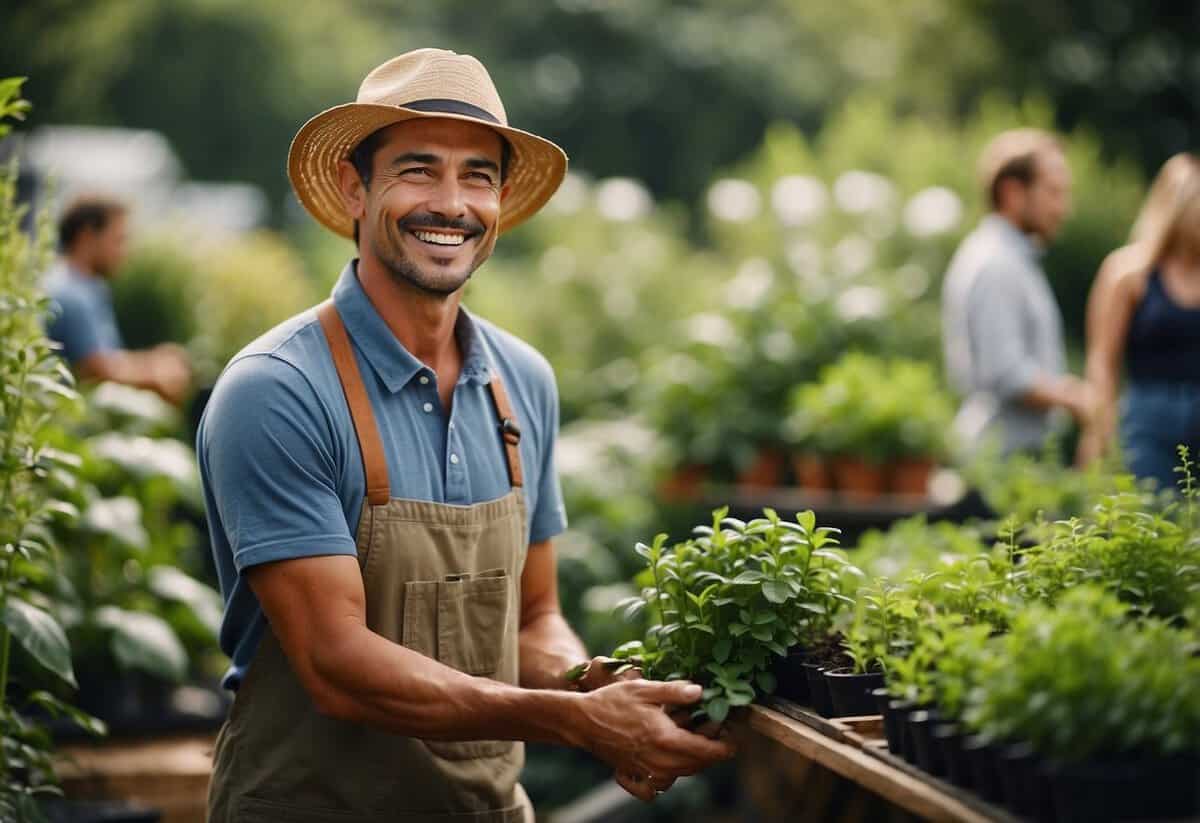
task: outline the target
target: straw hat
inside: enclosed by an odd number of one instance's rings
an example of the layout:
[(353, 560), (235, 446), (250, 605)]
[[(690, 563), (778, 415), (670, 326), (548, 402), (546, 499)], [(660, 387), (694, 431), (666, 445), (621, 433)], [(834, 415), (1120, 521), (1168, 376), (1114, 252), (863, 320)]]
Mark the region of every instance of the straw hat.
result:
[(504, 184), (510, 189), (501, 206), (499, 232), (511, 229), (537, 212), (556, 191), (565, 175), (568, 160), (562, 149), (548, 139), (508, 126), (506, 112), (488, 72), (476, 58), (432, 48), (412, 51), (393, 58), (372, 70), (362, 82), (355, 102), (336, 106), (318, 114), (302, 126), (290, 146), (287, 172), (300, 202), (321, 224), (348, 238), (353, 236), (353, 219), (345, 212), (338, 184), (338, 166), (362, 140), (380, 128), (412, 119), (434, 117), (483, 124), (501, 134), (512, 146)]

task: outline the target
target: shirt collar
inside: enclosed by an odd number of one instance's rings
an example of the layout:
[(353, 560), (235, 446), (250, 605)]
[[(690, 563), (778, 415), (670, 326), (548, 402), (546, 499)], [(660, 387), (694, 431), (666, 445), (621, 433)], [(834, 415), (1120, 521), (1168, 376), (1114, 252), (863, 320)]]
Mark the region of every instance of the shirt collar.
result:
[(1045, 248), (1033, 235), (1022, 232), (1006, 218), (996, 213), (989, 213), (983, 219), (982, 223), (988, 230), (998, 236), (1008, 245), (1030, 259), (1037, 260), (1042, 257), (1045, 252)]
[[(405, 348), (395, 336), (370, 301), (357, 277), (357, 260), (352, 260), (346, 266), (333, 288), (332, 297), (348, 333), (390, 393), (398, 392), (422, 372), (430, 372), (429, 368)], [(491, 380), (492, 366), (491, 355), (475, 321), (464, 308), (460, 307), (455, 326), (455, 334), (464, 358), (459, 380), (483, 384)]]

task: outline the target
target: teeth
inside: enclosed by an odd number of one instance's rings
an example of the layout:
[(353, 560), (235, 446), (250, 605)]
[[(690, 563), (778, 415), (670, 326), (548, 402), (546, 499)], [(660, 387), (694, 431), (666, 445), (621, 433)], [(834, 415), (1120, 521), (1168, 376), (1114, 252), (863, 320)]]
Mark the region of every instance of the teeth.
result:
[(441, 245), (454, 246), (462, 245), (465, 241), (465, 237), (461, 235), (444, 234), (424, 231), (413, 232), (417, 238), (425, 242)]

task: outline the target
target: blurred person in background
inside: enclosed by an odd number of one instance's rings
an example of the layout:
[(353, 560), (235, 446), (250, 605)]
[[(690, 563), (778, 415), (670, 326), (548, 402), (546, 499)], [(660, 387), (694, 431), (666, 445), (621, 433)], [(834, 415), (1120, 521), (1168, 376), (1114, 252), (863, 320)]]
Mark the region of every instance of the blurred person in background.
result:
[[(1081, 438), (1078, 456), (1082, 464), (1101, 456), (1119, 438), (1127, 466), (1137, 477), (1154, 478), (1162, 489), (1176, 486), (1177, 445), (1188, 445), (1194, 459), (1200, 446), (1200, 157), (1179, 153), (1166, 163), (1157, 176), (1134, 227), (1129, 244), (1111, 253), (1103, 262), (1090, 293), (1087, 312), (1087, 377), (1099, 396), (1098, 413)], [(1122, 361), (1128, 378), (1123, 393), (1120, 389)]]
[(535, 349), (460, 306), (464, 287), (493, 251), (498, 236), (536, 213), (560, 185), (567, 166), (562, 148), (511, 126), (488, 71), (473, 57), (423, 48), (378, 65), (361, 83), (357, 100), (319, 113), (300, 128), (289, 153), (289, 176), (300, 202), (323, 226), (355, 243), (357, 257), (346, 263), (330, 300), (283, 323), (238, 354), (217, 381), (197, 437), (198, 455), (225, 610), (220, 643), (233, 662), (224, 682), (237, 695), (217, 742), (209, 798), (209, 821), (469, 820), (487, 823), (533, 821), (532, 808), (519, 782), (524, 740), (585, 747), (612, 766), (628, 792), (649, 801), (677, 778), (732, 756), (733, 746), (680, 728), (665, 710), (699, 702), (700, 685), (649, 682), (591, 659), (560, 611), (554, 539), (567, 525), (554, 458), (558, 426), (558, 397), (552, 367)]
[(996, 439), (1002, 454), (1040, 450), (1048, 437), (1056, 433), (1064, 410), (1082, 425), (1090, 418), (1094, 395), (1086, 382), (1067, 372), (1061, 314), (1039, 260), (1046, 246), (1054, 240), (1071, 207), (1071, 174), (1063, 150), (1053, 135), (1036, 129), (1017, 129), (1000, 134), (987, 145), (980, 160), (980, 178), (990, 208), (976, 229), (965, 238), (952, 259), (942, 289), (943, 346), (949, 379), (964, 398), (955, 422), (956, 433), (971, 450)]
[(47, 330), (48, 336), (62, 346), (62, 353), (80, 380), (109, 381), (154, 391), (170, 403), (180, 405), (190, 387), (191, 369), (185, 351), (176, 344), (165, 344), (143, 351), (125, 350), (116, 321), (109, 281), (115, 277), (126, 258), (127, 240), (127, 209), (121, 202), (104, 197), (91, 195), (78, 198), (69, 204), (59, 219), (58, 229), (61, 257), (46, 278), (45, 289), (53, 301), (53, 315)]

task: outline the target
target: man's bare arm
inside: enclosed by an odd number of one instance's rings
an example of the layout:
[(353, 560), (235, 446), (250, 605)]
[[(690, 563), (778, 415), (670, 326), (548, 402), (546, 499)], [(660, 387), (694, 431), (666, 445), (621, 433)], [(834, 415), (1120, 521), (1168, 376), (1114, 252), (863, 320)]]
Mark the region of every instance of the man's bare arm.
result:
[(555, 548), (550, 540), (530, 545), (522, 577), (521, 594), (521, 624), (519, 637), (520, 655), (520, 681), (522, 686), (533, 689), (565, 688), (568, 684), (563, 676), (568, 669), (588, 659), (584, 645), (562, 615), (557, 585), (557, 568)]
[(691, 774), (733, 754), (732, 746), (678, 729), (662, 709), (697, 702), (700, 688), (688, 683), (620, 682), (587, 694), (551, 690), (530, 690), (466, 675), (372, 632), (365, 624), (365, 594), (356, 557), (342, 555), (293, 559), (255, 566), (246, 574), (291, 665), (320, 712), (347, 721), (388, 730), (401, 735), (445, 740), (504, 739), (553, 742), (587, 748), (621, 772), (672, 775)]

